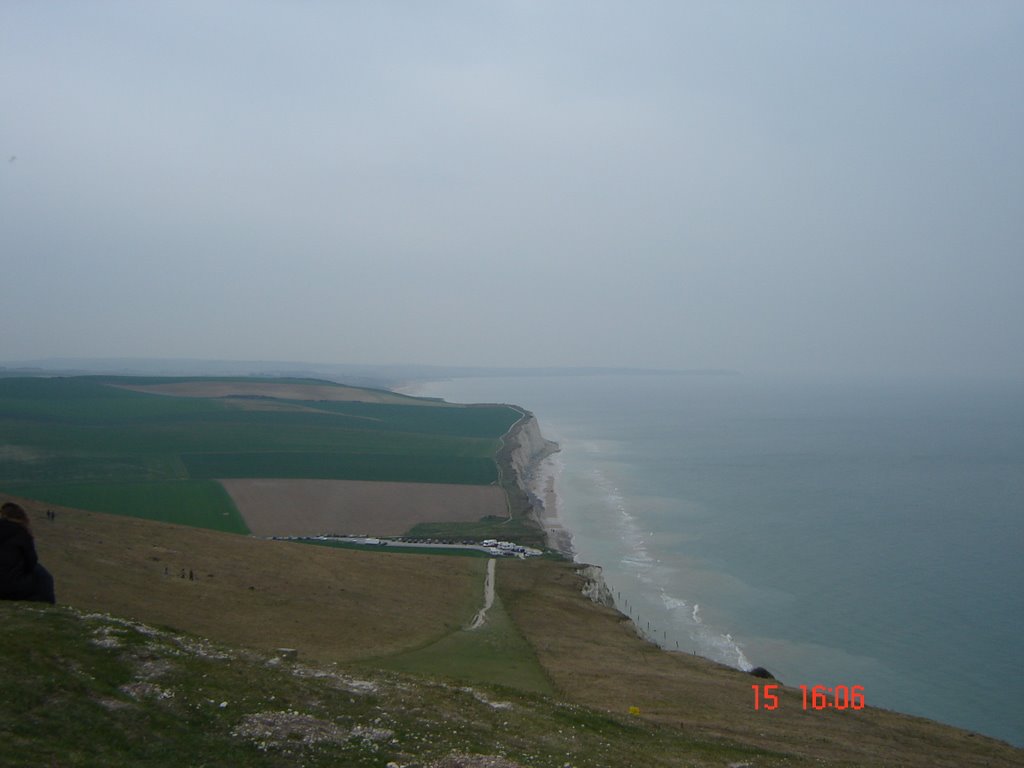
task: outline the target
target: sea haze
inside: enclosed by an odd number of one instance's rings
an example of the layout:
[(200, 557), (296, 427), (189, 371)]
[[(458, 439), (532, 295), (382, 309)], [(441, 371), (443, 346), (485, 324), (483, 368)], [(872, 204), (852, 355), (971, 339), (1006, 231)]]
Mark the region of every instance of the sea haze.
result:
[(620, 605), (651, 638), (668, 648), (695, 652), (738, 667), (765, 666), (788, 685), (863, 685), (869, 704), (925, 716), (1023, 744), (1024, 707), (1012, 681), (1024, 612), (1024, 570), (1021, 566), (1024, 483), (1024, 388), (1020, 383), (780, 381), (743, 376), (645, 376), (461, 379), (427, 384), (416, 391), (457, 401), (507, 401), (535, 411), (545, 436), (560, 442), (563, 451), (551, 460), (563, 523), (572, 531), (578, 560), (600, 564)]

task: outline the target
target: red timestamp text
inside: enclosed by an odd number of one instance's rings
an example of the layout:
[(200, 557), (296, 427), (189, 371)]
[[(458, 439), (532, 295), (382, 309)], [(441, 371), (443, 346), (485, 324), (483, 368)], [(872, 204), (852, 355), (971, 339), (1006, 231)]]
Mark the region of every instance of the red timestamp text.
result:
[[(802, 709), (823, 710), (827, 709), (844, 710), (862, 710), (866, 705), (864, 687), (859, 685), (851, 686), (839, 685), (832, 687), (818, 685), (812, 687), (801, 684), (802, 702)], [(756, 685), (751, 686), (754, 692), (754, 710), (776, 710), (780, 707), (779, 684)]]

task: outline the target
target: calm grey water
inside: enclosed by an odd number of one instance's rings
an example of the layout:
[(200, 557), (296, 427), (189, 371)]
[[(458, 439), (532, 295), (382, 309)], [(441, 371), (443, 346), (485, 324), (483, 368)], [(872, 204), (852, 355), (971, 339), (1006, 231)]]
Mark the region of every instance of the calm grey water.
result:
[(693, 651), (738, 667), (765, 666), (788, 685), (863, 685), (869, 704), (930, 717), (1024, 745), (1024, 713), (1019, 654), (1024, 621), (1024, 383), (780, 381), (742, 376), (604, 376), (451, 380), (424, 385), (415, 391), (461, 402), (514, 402), (535, 412), (545, 435), (563, 445), (550, 467), (556, 476), (562, 522), (572, 531), (578, 560), (600, 564), (619, 603), (651, 637), (666, 647)]

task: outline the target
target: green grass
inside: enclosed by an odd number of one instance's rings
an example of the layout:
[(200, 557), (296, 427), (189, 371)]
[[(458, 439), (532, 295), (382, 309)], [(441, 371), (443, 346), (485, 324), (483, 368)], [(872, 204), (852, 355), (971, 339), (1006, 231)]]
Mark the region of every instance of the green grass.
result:
[(180, 418), (184, 416), (207, 415), (229, 410), (229, 405), (215, 399), (161, 397), (108, 386), (100, 379), (92, 377), (52, 378), (0, 378), (0, 412), (4, 419), (28, 420), (52, 424), (106, 425)]
[(519, 411), (506, 406), (474, 406), (458, 408), (426, 408), (419, 406), (388, 405), (354, 402), (321, 402), (316, 405), (318, 410), (356, 418), (372, 423), (372, 428), (381, 430), (451, 435), (463, 437), (493, 438), (505, 433), (520, 417)]
[[(375, 765), (375, 744), (358, 741), (333, 745), (319, 754), (284, 734), (273, 749), (262, 749), (250, 738), (233, 736), (247, 713), (310, 708), (312, 696), (322, 699), (320, 705), (351, 728), (369, 702), (356, 700), (326, 685), (307, 686), (286, 672), (262, 669), (251, 661), (236, 660), (200, 641), (130, 623), (96, 617), (83, 619), (61, 610), (34, 611), (3, 608), (5, 637), (15, 640), (4, 648), (4, 659), (21, 662), (15, 674), (1, 672), (0, 699), (5, 713), (19, 713), (0, 724), (4, 750), (0, 761), (6, 766), (120, 766), (227, 765), (272, 766), (291, 765), (297, 756), (310, 751), (311, 765), (330, 765), (332, 761), (361, 766)], [(248, 687), (254, 677), (262, 684), (258, 689)], [(96, 646), (97, 641), (113, 647)]]
[[(206, 413), (200, 417), (193, 414), (161, 415), (129, 424), (115, 419), (90, 423), (53, 417), (28, 418), (0, 409), (0, 424), (7, 443), (25, 449), (32, 449), (43, 456), (72, 453), (106, 456), (187, 453), (245, 452), (250, 450), (358, 452), (403, 454), (493, 457), (498, 438), (472, 438), (438, 434), (401, 432), (367, 429), (364, 421), (354, 425), (329, 414), (281, 411), (258, 411), (232, 410)], [(17, 456), (6, 456), (5, 461), (15, 461)]]
[[(368, 394), (371, 398), (380, 397), (399, 405), (408, 404), (420, 406), (425, 404), (435, 407), (452, 407), (438, 398), (420, 398), (385, 390), (339, 383), (322, 379), (303, 377), (275, 377), (271, 379), (252, 376), (121, 376), (103, 374), (84, 377), (103, 384), (132, 387), (188, 384), (193, 383), (237, 383), (245, 385), (269, 382), (281, 385), (307, 385), (320, 388), (330, 387)], [(241, 395), (245, 397), (252, 395)]]
[(498, 596), (488, 611), (486, 623), (478, 629), (457, 631), (426, 647), (383, 660), (375, 660), (374, 665), (390, 670), (444, 678), (463, 683), (499, 685), (525, 692), (553, 694), (554, 690), (531, 648), (504, 610)]
[(14, 485), (4, 488), (14, 495), (38, 500), (50, 504), (90, 510), (235, 533), (249, 533), (248, 528), (227, 493), (218, 483), (211, 481), (157, 481), (155, 482)]
[(486, 485), (496, 482), (498, 477), (496, 465), (491, 458), (436, 455), (401, 455), (383, 453), (273, 452), (257, 452), (209, 454), (186, 454), (181, 457), (191, 478), (232, 478), (247, 477), (308, 478)]
[(409, 537), (418, 538), (449, 539), (465, 539), (482, 540), (490, 538), (513, 541), (520, 544), (541, 549), (545, 546), (543, 532), (522, 517), (518, 516), (513, 518), (495, 517), (487, 517), (475, 522), (446, 522), (417, 524), (404, 534)]
[(373, 545), (358, 544), (354, 542), (307, 539), (299, 539), (300, 543), (344, 549), (363, 551), (385, 552), (391, 554), (405, 554), (436, 555), (451, 557), (490, 558), (490, 554), (481, 550), (453, 548), (441, 548), (406, 546), (391, 543), (379, 548)]
[[(517, 411), (506, 406), (428, 408), (404, 405), (282, 400), (285, 405), (303, 405), (315, 410), (248, 410), (231, 406), (220, 398), (177, 397), (142, 393), (110, 387), (90, 378), (54, 379), (0, 379), (0, 422), (6, 443), (38, 452), (139, 453), (247, 451), (254, 445), (265, 451), (335, 451), (462, 456), (493, 456), (499, 438), (517, 418)], [(11, 462), (12, 457), (4, 454), (0, 459)]]
[(741, 758), (756, 758), (757, 766), (779, 765), (766, 753), (698, 739), (633, 718), (612, 716), (538, 695), (484, 683), (467, 686), (385, 672), (287, 662), (213, 643), (185, 633), (97, 614), (84, 615), (66, 608), (0, 602), (0, 710), (0, 763), (7, 768), (35, 768), (53, 765), (65, 768), (178, 768), (182, 766), (327, 767), (378, 768), (389, 763), (426, 766), (453, 754), (500, 756), (532, 768), (647, 765), (656, 768), (681, 765), (724, 765)]

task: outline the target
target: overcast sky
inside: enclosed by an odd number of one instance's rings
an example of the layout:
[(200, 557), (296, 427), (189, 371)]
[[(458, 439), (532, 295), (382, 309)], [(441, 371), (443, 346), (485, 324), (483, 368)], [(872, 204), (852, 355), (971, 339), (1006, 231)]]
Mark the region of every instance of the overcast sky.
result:
[(0, 362), (47, 357), (174, 357), (352, 363), (721, 367), (746, 371), (1024, 375), (1024, 3), (1014, 0), (600, 2), (595, 0), (481, 2), (218, 0), (135, 2), (0, 0)]

